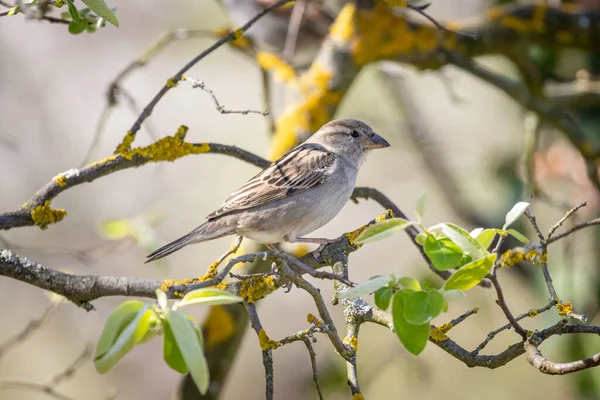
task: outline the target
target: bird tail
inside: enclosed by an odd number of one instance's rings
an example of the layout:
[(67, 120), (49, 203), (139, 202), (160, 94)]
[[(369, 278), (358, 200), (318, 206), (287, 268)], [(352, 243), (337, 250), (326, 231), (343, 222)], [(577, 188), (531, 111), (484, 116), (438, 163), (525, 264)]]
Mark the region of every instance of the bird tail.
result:
[(149, 254), (145, 263), (151, 262), (164, 257), (192, 243), (198, 243), (217, 238), (231, 234), (234, 228), (230, 226), (224, 226), (220, 220), (208, 221), (198, 227), (187, 234), (173, 241)]

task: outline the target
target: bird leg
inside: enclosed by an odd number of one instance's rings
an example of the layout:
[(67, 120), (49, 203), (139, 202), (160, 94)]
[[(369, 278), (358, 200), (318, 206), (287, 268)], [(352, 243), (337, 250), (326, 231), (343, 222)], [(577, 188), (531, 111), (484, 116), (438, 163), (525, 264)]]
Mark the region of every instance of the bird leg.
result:
[(288, 236), (283, 238), (290, 243), (314, 243), (316, 244), (325, 245), (333, 242), (337, 240), (335, 239), (319, 238), (315, 238), (295, 237)]
[(327, 244), (334, 243), (337, 239), (317, 238), (307, 238), (301, 237), (285, 236), (284, 238), (287, 242), (292, 243), (297, 243), (301, 242), (306, 243), (315, 243), (320, 245), (313, 253), (315, 260), (321, 263), (324, 263), (320, 256), (321, 256), (321, 252)]

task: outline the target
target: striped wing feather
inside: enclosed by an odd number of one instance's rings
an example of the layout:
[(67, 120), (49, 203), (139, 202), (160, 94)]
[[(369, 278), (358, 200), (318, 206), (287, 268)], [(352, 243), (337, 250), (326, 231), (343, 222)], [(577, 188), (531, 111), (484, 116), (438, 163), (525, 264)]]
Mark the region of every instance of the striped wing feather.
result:
[(319, 145), (310, 143), (298, 146), (245, 183), (240, 189), (229, 196), (218, 210), (208, 215), (206, 219), (210, 220), (225, 215), (261, 206), (296, 194), (308, 189), (318, 186), (324, 182), (326, 178), (331, 172), (331, 167), (335, 161), (337, 156)]

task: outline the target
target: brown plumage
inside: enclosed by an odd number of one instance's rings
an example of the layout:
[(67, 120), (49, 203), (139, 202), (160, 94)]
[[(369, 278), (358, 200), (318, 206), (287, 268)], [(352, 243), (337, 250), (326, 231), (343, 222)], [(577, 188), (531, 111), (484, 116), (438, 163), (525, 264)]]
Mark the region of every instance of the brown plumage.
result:
[(368, 150), (390, 146), (385, 140), (374, 133), (368, 125), (356, 120), (344, 119), (329, 122), (304, 143), (293, 149), (252, 178), (224, 201), (220, 208), (208, 215), (204, 223), (184, 236), (162, 247), (149, 255), (147, 262), (161, 258), (190, 244), (202, 242), (228, 235), (235, 234), (263, 243), (306, 241), (317, 242), (324, 239), (310, 239), (301, 237), (319, 228), (334, 218), (348, 200), (353, 190), (358, 170)]

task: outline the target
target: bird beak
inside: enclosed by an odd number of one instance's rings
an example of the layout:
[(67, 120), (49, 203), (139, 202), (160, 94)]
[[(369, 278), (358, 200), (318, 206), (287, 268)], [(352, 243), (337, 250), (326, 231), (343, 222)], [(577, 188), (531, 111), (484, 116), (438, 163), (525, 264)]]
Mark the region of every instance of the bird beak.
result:
[(376, 134), (373, 134), (373, 135), (366, 139), (362, 141), (362, 144), (365, 149), (372, 149), (385, 148), (390, 146), (390, 145), (385, 139), (380, 136)]

